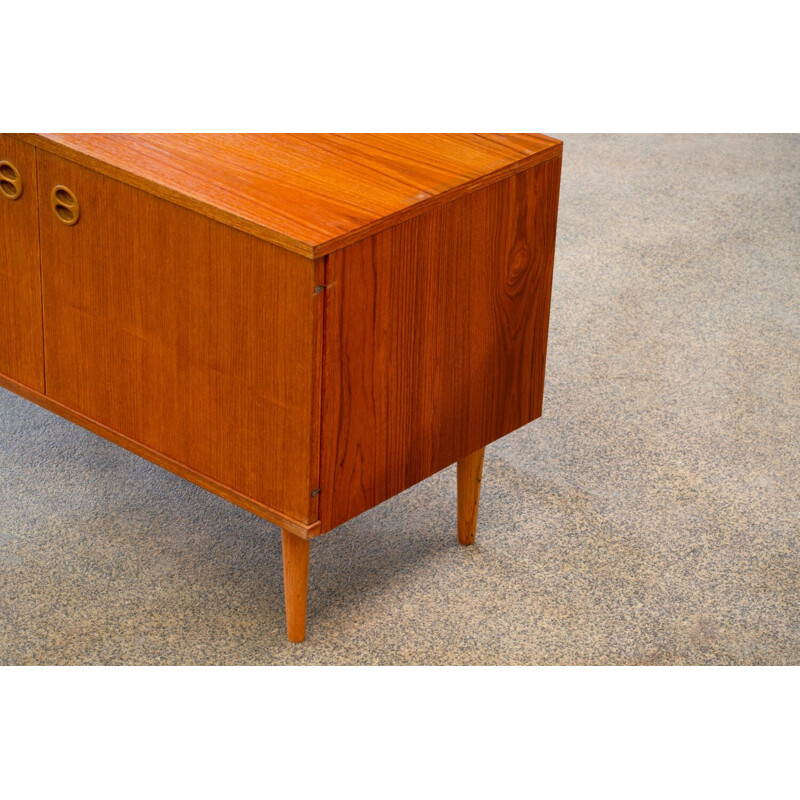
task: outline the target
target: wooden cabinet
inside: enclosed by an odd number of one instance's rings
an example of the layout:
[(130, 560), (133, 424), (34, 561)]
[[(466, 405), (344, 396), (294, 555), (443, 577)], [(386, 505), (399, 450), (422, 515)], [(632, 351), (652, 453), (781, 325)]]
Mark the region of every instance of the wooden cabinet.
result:
[(561, 159), (561, 142), (538, 135), (157, 135), (51, 134), (0, 136), (0, 160), (14, 166), (25, 185), (20, 198), (0, 194), (0, 384), (259, 514), (283, 528), (288, 636), (304, 638), (309, 541), (454, 462), (459, 462), (459, 540), (468, 545), (474, 538), (484, 446), (541, 414)]

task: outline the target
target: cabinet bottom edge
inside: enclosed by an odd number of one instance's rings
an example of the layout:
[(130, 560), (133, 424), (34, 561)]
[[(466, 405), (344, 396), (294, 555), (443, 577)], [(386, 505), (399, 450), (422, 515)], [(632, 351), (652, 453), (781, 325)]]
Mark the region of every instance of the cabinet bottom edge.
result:
[(7, 376), (0, 374), (0, 386), (17, 395), (88, 430), (165, 469), (225, 499), (303, 539), (312, 539), (324, 532), (320, 522), (305, 523), (288, 516), (215, 480), (92, 419)]

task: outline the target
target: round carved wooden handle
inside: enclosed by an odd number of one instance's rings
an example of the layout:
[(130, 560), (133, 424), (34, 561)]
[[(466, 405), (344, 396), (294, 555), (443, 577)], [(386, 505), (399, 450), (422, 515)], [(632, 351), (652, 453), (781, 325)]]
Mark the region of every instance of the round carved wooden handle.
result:
[(80, 217), (80, 205), (75, 194), (67, 186), (59, 185), (53, 188), (51, 192), (50, 199), (51, 206), (58, 220), (64, 224), (70, 226), (75, 225), (78, 221)]
[(23, 183), (21, 175), (17, 167), (9, 161), (4, 160), (0, 162), (0, 191), (4, 196), (10, 200), (17, 200), (23, 194)]

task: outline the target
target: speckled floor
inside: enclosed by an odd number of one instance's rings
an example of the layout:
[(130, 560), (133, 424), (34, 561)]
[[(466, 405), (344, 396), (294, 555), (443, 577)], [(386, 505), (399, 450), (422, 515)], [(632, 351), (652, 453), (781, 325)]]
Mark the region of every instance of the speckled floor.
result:
[(308, 641), (292, 646), (284, 638), (280, 537), (277, 528), (0, 389), (0, 664), (799, 664), (800, 651), (800, 136), (566, 136), (564, 169), (544, 416), (487, 449), (477, 545), (467, 550), (455, 544), (455, 474), (452, 468), (312, 543)]

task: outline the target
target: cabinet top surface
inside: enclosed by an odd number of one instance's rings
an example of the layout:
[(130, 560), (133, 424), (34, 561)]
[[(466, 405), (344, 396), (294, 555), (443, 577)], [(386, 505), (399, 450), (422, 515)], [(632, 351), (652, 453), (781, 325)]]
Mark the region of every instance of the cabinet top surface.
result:
[(376, 134), (238, 134), (60, 134), (20, 134), (26, 141), (243, 230), (308, 257), (321, 256), (473, 190), (560, 154), (561, 141), (539, 134), (470, 134), (466, 133)]

